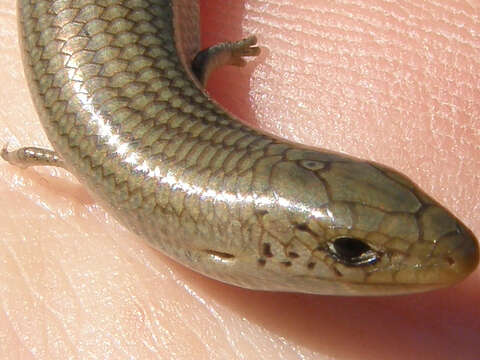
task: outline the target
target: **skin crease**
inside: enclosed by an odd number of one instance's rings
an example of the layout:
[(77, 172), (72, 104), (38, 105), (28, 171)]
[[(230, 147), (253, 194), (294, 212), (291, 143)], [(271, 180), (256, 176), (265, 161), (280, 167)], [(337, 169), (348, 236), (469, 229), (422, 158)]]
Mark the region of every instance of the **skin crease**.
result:
[[(215, 282), (192, 272), (171, 261), (122, 228), (95, 203), (71, 175), (59, 169), (39, 168), (23, 171), (1, 163), (0, 200), (3, 211), (0, 222), (0, 352), (12, 359), (114, 358), (237, 359), (410, 359), (477, 359), (480, 336), (480, 274), (478, 270), (464, 282), (456, 287), (426, 294), (389, 298), (346, 298), (253, 292)], [(439, 2), (422, 1), (425, 11), (406, 2), (400, 6), (382, 1), (347, 1), (320, 6), (318, 0), (202, 1), (203, 41), (208, 44), (256, 33), (264, 53), (244, 69), (220, 69), (208, 85), (217, 100), (251, 124), (296, 141), (371, 159), (400, 169), (463, 220), (475, 234), (480, 235), (480, 146), (478, 122), (480, 118), (480, 23), (473, 18), (480, 16), (480, 2), (461, 2), (441, 7)], [(0, 94), (1, 143), (10, 142), (12, 148), (21, 145), (49, 146), (33, 108), (23, 75), (17, 42), (15, 4), (10, 0), (0, 0), (0, 75), (3, 79)]]

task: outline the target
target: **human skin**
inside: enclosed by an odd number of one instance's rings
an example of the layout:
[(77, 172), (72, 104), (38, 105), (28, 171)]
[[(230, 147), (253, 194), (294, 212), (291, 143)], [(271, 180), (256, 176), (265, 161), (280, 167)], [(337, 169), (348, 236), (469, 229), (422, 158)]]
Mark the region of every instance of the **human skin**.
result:
[[(98, 205), (72, 176), (61, 169), (41, 168), (22, 170), (0, 163), (0, 203), (3, 210), (0, 219), (0, 351), (12, 359), (118, 358), (231, 359), (410, 359), (477, 359), (480, 336), (480, 283), (479, 270), (458, 286), (430, 293), (390, 298), (347, 298), (256, 292), (236, 288), (202, 277), (166, 258), (124, 229)], [(381, 1), (320, 2), (316, 0), (291, 0), (235, 1), (207, 0), (202, 2), (203, 37), (206, 45), (255, 33), (264, 51), (244, 69), (224, 68), (213, 75), (208, 88), (217, 100), (248, 123), (284, 138), (376, 161), (402, 171), (466, 223), (476, 235), (480, 235), (480, 43), (479, 2), (459, 2), (450, 7), (423, 0), (423, 10), (403, 2), (401, 6)], [(0, 0), (0, 76), (3, 84), (0, 88), (0, 141), (13, 148), (23, 145), (49, 146), (32, 105), (24, 78), (17, 41), (15, 5), (12, 0)]]

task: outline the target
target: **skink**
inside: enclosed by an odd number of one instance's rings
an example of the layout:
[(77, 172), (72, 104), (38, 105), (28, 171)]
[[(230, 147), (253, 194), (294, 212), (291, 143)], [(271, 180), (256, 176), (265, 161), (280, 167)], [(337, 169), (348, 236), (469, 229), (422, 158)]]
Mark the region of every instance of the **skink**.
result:
[(479, 254), (476, 238), (462, 223), (404, 176), (384, 166), (326, 151), (319, 151), (280, 140), (244, 126), (214, 103), (204, 91), (202, 85), (215, 67), (225, 64), (243, 65), (243, 57), (258, 54), (254, 36), (235, 43), (222, 44), (197, 54), (199, 44), (198, 2), (189, 0), (19, 0), (19, 15), (25, 69), (37, 111), (55, 152), (39, 148), (3, 149), (2, 158), (18, 166), (43, 165), (63, 166), (79, 178), (102, 204), (114, 214), (124, 226), (147, 240), (152, 246), (190, 268), (215, 279), (250, 289), (338, 295), (390, 295), (424, 291), (451, 285), (466, 277), (477, 266)]

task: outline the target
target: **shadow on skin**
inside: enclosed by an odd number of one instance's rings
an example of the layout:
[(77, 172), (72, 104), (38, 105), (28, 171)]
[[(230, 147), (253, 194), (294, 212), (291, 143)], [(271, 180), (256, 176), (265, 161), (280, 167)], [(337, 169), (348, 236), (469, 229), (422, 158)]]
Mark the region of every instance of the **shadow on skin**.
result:
[[(23, 178), (25, 182), (29, 182), (39, 187), (38, 191), (41, 198), (48, 198), (50, 195), (56, 197), (62, 197), (71, 200), (73, 204), (76, 204), (80, 206), (89, 206), (97, 203), (88, 192), (87, 188), (79, 183), (72, 174), (69, 173), (65, 170), (57, 168), (53, 171), (51, 167), (49, 170), (45, 170), (38, 167), (33, 167), (25, 169), (19, 169), (15, 168), (19, 176)], [(59, 172), (71, 175), (72, 180), (68, 180), (63, 176), (59, 174)], [(6, 167), (10, 167), (10, 165), (5, 165)]]
[[(480, 341), (480, 289), (475, 286), (479, 271), (477, 270), (468, 280), (452, 288), (421, 294), (390, 297), (339, 297), (250, 291), (223, 284), (196, 274), (185, 274), (185, 278), (192, 278), (189, 282), (241, 316), (291, 342), (334, 358), (377, 359), (391, 359), (395, 360), (412, 359), (478, 359), (478, 345)], [(191, 271), (177, 266), (178, 270), (185, 273)]]

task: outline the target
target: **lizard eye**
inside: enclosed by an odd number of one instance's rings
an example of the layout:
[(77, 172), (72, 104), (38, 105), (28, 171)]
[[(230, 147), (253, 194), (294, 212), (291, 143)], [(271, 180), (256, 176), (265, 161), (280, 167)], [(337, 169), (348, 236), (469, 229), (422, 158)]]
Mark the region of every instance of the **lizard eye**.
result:
[(347, 266), (362, 266), (374, 264), (378, 259), (378, 255), (376, 251), (371, 248), (368, 244), (361, 240), (349, 237), (340, 237), (329, 243), (328, 246), (330, 252), (333, 257)]

